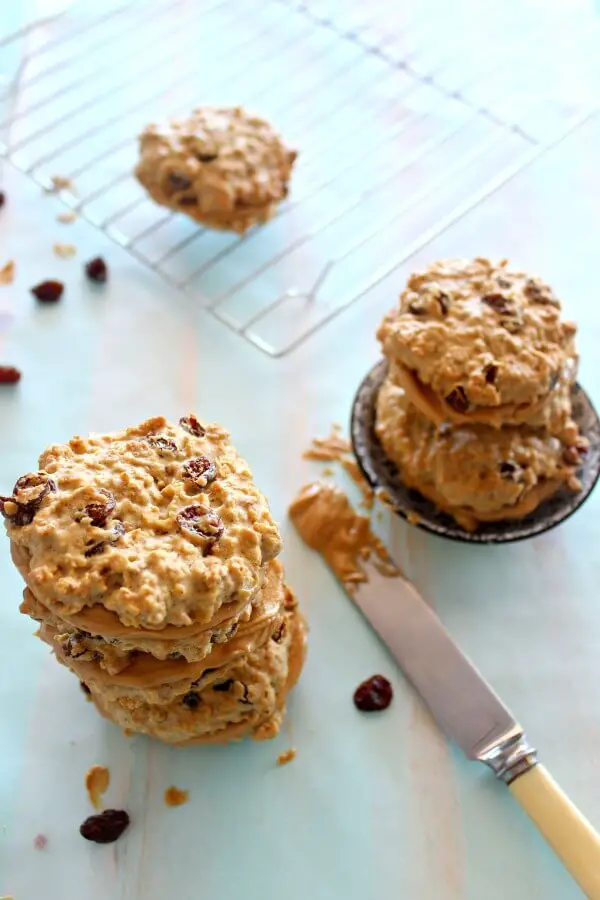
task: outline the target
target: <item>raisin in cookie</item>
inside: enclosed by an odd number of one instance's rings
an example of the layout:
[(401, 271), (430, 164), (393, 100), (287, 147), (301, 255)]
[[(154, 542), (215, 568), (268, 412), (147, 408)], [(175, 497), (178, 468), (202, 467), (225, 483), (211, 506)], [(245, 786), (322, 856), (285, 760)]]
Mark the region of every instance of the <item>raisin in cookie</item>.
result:
[(135, 171), (137, 178), (156, 202), (185, 213), (199, 222), (212, 228), (244, 232), (252, 226), (266, 222), (273, 216), (280, 201), (287, 196), (289, 179), (297, 153), (285, 146), (281, 138), (265, 120), (249, 114), (239, 107), (203, 107), (194, 110), (188, 118), (158, 126), (149, 125), (140, 136), (140, 160)]
[(0, 506), (11, 542), (18, 548), (20, 567), (35, 598), (54, 614), (64, 617), (99, 606), (115, 614), (124, 625), (152, 630), (172, 626), (209, 625), (223, 606), (233, 602), (242, 608), (256, 596), (264, 577), (264, 566), (281, 551), (281, 538), (264, 497), (256, 487), (249, 468), (230, 443), (228, 433), (218, 425), (203, 425), (191, 414), (174, 426), (159, 416), (117, 433), (73, 439), (68, 444), (52, 446), (39, 457), (40, 471), (17, 480), (12, 496), (0, 499)]
[(403, 390), (387, 379), (378, 394), (376, 433), (389, 459), (397, 465), (404, 484), (419, 491), (468, 530), (475, 530), (480, 522), (523, 518), (565, 485), (575, 491), (581, 488), (576, 476), (581, 454), (587, 450), (587, 441), (580, 437), (575, 426), (569, 432), (570, 444), (543, 431), (520, 427), (493, 428), (481, 425), (453, 426), (447, 423), (439, 427), (426, 419), (407, 399)]
[(396, 308), (386, 316), (377, 333), (385, 355), (402, 373), (413, 403), (434, 421), (477, 422), (498, 427), (507, 424), (534, 424), (560, 382), (575, 376), (576, 362), (574, 345), (575, 325), (561, 321), (560, 304), (551, 289), (540, 280), (510, 269), (505, 261), (495, 264), (485, 259), (478, 258), (471, 261), (451, 260), (436, 262), (423, 272), (411, 276)]

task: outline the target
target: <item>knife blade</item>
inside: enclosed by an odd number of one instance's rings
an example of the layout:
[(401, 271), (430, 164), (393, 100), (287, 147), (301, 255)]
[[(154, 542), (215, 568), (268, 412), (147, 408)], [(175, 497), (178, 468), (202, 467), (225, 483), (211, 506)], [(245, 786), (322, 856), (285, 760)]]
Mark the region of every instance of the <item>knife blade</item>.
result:
[(368, 581), (352, 586), (349, 595), (394, 656), (405, 675), (417, 691), (446, 735), (461, 748), (468, 758), (486, 763), (505, 783), (590, 900), (600, 900), (600, 837), (541, 765), (521, 726), (471, 662), (456, 645), (436, 614), (407, 579), (381, 574), (370, 562), (363, 564)]

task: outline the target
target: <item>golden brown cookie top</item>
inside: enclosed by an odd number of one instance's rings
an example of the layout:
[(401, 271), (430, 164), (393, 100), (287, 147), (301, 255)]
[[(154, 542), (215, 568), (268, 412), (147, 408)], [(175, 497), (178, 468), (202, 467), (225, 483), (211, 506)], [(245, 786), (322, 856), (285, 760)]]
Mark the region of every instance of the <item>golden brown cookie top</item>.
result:
[(539, 279), (509, 268), (506, 260), (496, 263), (477, 257), (473, 260), (443, 260), (410, 277), (397, 307), (386, 316), (377, 333), (386, 357), (414, 372), (419, 380), (461, 415), (478, 408), (533, 404), (551, 391), (574, 355), (575, 326), (561, 321), (560, 305), (551, 288)]
[(9, 537), (29, 555), (28, 586), (44, 605), (58, 614), (71, 614), (98, 603), (116, 613), (124, 624), (151, 629), (210, 621), (222, 605), (233, 599), (252, 598), (260, 586), (263, 566), (281, 551), (281, 539), (264, 497), (256, 487), (249, 468), (230, 443), (228, 432), (218, 425), (202, 423), (191, 413), (174, 426), (159, 416), (117, 433), (73, 438), (68, 444), (52, 446), (39, 457), (40, 472), (18, 479), (13, 496), (1, 502)]
[(287, 185), (297, 153), (285, 146), (281, 138), (268, 122), (237, 107), (202, 107), (194, 110), (186, 119), (170, 121), (162, 125), (149, 125), (140, 136), (140, 161), (135, 171), (141, 182), (148, 187), (154, 184), (160, 187), (161, 194), (176, 206), (195, 208), (206, 215), (217, 213), (222, 216), (235, 210), (262, 207), (282, 199), (287, 193)]
[(411, 486), (430, 485), (449, 507), (466, 507), (484, 513), (515, 505), (531, 490), (541, 483), (551, 480), (576, 486), (575, 474), (580, 463), (580, 453), (585, 451), (588, 443), (579, 436), (575, 424), (563, 429), (563, 439), (533, 429), (512, 427), (497, 429), (476, 425), (452, 426), (446, 424), (439, 427), (427, 420), (407, 401), (403, 390), (387, 380), (380, 390), (377, 403), (377, 433), (387, 455), (398, 467), (401, 475)]

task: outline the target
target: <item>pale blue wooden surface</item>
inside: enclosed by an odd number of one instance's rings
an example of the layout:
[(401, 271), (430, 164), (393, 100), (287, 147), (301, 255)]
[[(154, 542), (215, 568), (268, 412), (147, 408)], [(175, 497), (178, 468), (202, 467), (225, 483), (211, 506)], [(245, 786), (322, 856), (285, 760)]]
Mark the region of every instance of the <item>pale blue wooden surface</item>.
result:
[[(272, 744), (178, 751), (139, 738), (127, 739), (95, 715), (72, 678), (51, 659), (18, 609), (21, 585), (5, 550), (0, 555), (0, 892), (21, 900), (163, 900), (164, 896), (194, 899), (329, 900), (506, 900), (576, 900), (580, 895), (517, 807), (493, 780), (446, 745), (390, 660), (319, 559), (303, 547), (284, 519), (295, 489), (319, 470), (299, 457), (311, 438), (336, 420), (346, 422), (356, 384), (378, 355), (373, 331), (413, 265), (442, 255), (506, 255), (552, 282), (580, 329), (581, 382), (600, 405), (600, 305), (596, 297), (600, 135), (598, 117), (481, 205), (290, 357), (275, 361), (257, 353), (82, 222), (65, 230), (54, 221), (59, 206), (8, 164), (3, 169), (9, 201), (0, 218), (0, 263), (15, 257), (19, 275), (14, 285), (0, 288), (0, 361), (19, 364), (25, 375), (17, 390), (0, 390), (0, 490), (7, 491), (45, 445), (81, 431), (117, 428), (159, 412), (174, 418), (190, 407), (229, 426), (285, 528), (287, 570), (311, 621), (309, 661), (281, 738)], [(546, 536), (513, 547), (471, 548), (442, 542), (397, 522), (389, 524), (389, 544), (464, 648), (526, 725), (550, 770), (587, 815), (600, 826), (600, 613), (598, 609), (600, 496), (597, 492), (572, 520)], [(127, 837), (112, 847), (90, 847), (78, 836), (78, 824), (89, 813), (83, 776), (92, 763), (108, 764), (113, 778), (107, 802), (130, 809), (133, 824)], [(357, 715), (350, 700), (356, 683), (376, 670), (390, 675), (397, 689), (390, 713), (370, 719)], [(48, 276), (64, 277), (68, 288), (59, 307), (37, 308), (27, 288)], [(111, 265), (110, 285), (92, 291), (81, 276), (81, 261), (101, 252)], [(161, 796), (170, 783), (190, 790), (189, 805), (167, 810)], [(69, 262), (54, 258), (50, 247), (56, 239), (76, 243), (79, 257)], [(299, 752), (295, 763), (278, 770), (274, 757), (293, 743)], [(33, 850), (38, 831), (49, 836), (45, 852)]]

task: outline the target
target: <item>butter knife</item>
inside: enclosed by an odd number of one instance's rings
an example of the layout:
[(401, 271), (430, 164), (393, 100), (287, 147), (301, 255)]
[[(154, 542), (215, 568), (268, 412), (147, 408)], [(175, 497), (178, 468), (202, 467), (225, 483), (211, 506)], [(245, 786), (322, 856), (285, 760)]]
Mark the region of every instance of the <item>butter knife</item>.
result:
[(386, 577), (368, 563), (364, 565), (369, 581), (352, 587), (352, 599), (387, 646), (445, 734), (462, 749), (469, 759), (484, 763), (504, 782), (586, 895), (591, 900), (600, 900), (600, 837), (540, 763), (522, 728), (473, 665), (455, 644), (437, 616), (409, 581), (401, 577)]

